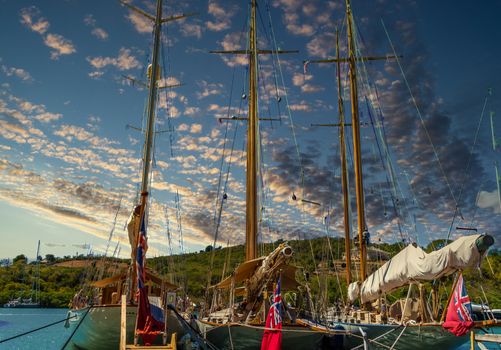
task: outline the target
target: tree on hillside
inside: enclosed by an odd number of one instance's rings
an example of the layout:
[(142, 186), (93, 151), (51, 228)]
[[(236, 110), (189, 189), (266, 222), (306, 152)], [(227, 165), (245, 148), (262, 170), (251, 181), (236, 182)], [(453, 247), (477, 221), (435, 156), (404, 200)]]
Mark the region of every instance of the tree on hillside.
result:
[(16, 256), (13, 260), (13, 264), (26, 264), (27, 260), (26, 256), (23, 254)]
[(45, 256), (45, 260), (49, 263), (54, 263), (56, 260), (55, 256), (52, 254), (46, 254)]

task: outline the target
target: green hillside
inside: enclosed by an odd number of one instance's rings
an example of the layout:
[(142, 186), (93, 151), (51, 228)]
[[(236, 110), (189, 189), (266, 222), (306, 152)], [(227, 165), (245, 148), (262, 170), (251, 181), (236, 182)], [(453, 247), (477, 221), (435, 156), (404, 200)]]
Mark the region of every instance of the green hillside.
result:
[[(201, 252), (147, 259), (147, 264), (186, 290), (188, 295), (195, 301), (202, 301), (207, 286), (211, 256), (214, 254), (214, 258), (211, 285), (221, 281), (224, 265), (227, 261), (225, 277), (244, 259), (243, 245), (224, 248), (217, 247), (213, 252), (211, 245)], [(315, 300), (321, 294), (323, 299), (331, 303), (346, 296), (345, 278), (341, 271), (335, 274), (333, 261), (342, 259), (344, 252), (344, 239), (330, 239), (330, 247), (325, 237), (310, 240), (294, 241), (288, 242), (294, 251), (293, 265), (300, 267), (297, 277), (303, 283), (308, 282)], [(57, 258), (49, 264), (41, 264), (40, 271), (41, 290), (40, 299), (43, 307), (66, 307), (71, 298), (82, 287), (82, 282), (95, 275), (96, 268), (94, 263), (102, 258), (96, 258), (83, 264), (73, 264), (67, 263), (57, 267), (54, 262), (65, 261)], [(484, 292), (491, 306), (495, 308), (501, 308), (501, 256), (495, 250), (481, 265), (481, 275), (478, 269), (464, 272), (464, 276), (469, 294), (474, 301), (480, 301), (479, 296), (484, 300)], [(35, 268), (35, 264), (27, 264), (25, 259), (16, 259), (15, 263), (7, 267), (0, 267), (0, 305), (15, 297), (30, 297)], [(400, 250), (399, 244), (383, 244), (374, 246), (392, 255)], [(452, 278), (448, 277), (440, 286), (440, 293), (444, 299), (451, 286)], [(260, 245), (260, 254), (268, 254), (281, 242)], [(406, 295), (406, 287), (399, 291), (388, 296), (390, 301)], [(80, 256), (78, 262), (85, 263)], [(431, 284), (427, 283), (428, 291)], [(443, 243), (437, 240), (435, 244)], [(431, 244), (426, 249), (431, 250)], [(123, 259), (124, 264), (129, 262)]]
[[(294, 252), (293, 264), (301, 268), (297, 276), (299, 281), (305, 283), (305, 277), (309, 277), (308, 282), (311, 288), (313, 295), (318, 297), (319, 289), (327, 290), (329, 303), (341, 299), (341, 292), (346, 298), (346, 284), (344, 275), (340, 272), (336, 276), (332, 259), (339, 260), (343, 258), (344, 250), (344, 239), (330, 239), (330, 249), (326, 238), (318, 238), (310, 240), (288, 241)], [(166, 275), (170, 275), (171, 281), (186, 288), (188, 295), (197, 302), (203, 299), (207, 283), (212, 250), (210, 246), (204, 251), (179, 256), (154, 258), (148, 260), (149, 265)], [(464, 276), (469, 294), (473, 300), (479, 302), (478, 296), (485, 300), (482, 290), (483, 289), (491, 306), (495, 308), (501, 308), (501, 256), (494, 250), (488, 258), (483, 261), (480, 271), (478, 269), (465, 271)], [(211, 285), (215, 284), (221, 280), (225, 260), (230, 262), (226, 268), (226, 277), (244, 258), (244, 247), (241, 245), (228, 248), (215, 249), (214, 254), (214, 260)], [(381, 244), (372, 246), (387, 252), (392, 256), (402, 248), (400, 244)], [(440, 285), (439, 292), (444, 300), (450, 290), (452, 283), (452, 276), (444, 279)], [(261, 246), (260, 254), (271, 252), (281, 242), (276, 242), (272, 244), (265, 244)], [(407, 292), (406, 287), (388, 296), (391, 301), (405, 296)], [(425, 249), (431, 251), (433, 246), (440, 247), (443, 241), (439, 240), (431, 243)], [(330, 271), (329, 275), (325, 273), (316, 274), (316, 266), (320, 266), (319, 270), (323, 272)], [(427, 290), (430, 290), (431, 283), (426, 283)], [(352, 271), (355, 277), (356, 271)]]

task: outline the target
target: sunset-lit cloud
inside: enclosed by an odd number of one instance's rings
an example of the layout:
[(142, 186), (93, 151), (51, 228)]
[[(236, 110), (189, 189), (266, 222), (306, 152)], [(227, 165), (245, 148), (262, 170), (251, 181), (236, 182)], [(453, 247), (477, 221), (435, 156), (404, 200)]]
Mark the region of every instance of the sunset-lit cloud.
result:
[(49, 28), (50, 24), (45, 18), (41, 17), (40, 11), (37, 7), (33, 6), (28, 8), (23, 8), (20, 13), (21, 17), (21, 23), (33, 31), (38, 33), (43, 37), (43, 41), (45, 45), (52, 49), (51, 52), (51, 59), (57, 60), (62, 55), (69, 55), (76, 52), (76, 49), (72, 41), (59, 34), (51, 33), (47, 32)]
[[(147, 68), (152, 61), (153, 21), (113, 1), (91, 10), (81, 2), (62, 2), (56, 8), (43, 1), (31, 8), (7, 1), (0, 15), (6, 49), (0, 61), (0, 155), (0, 204), (24, 217), (21, 223), (8, 220), (8, 232), (19, 232), (15, 240), (34, 240), (58, 232), (53, 244), (66, 244), (67, 254), (73, 254), (72, 244), (92, 243), (94, 252), (104, 253), (117, 210), (119, 215), (110, 247), (120, 244), (122, 257), (129, 257), (128, 239), (123, 227), (139, 196), (149, 99)], [(474, 77), (450, 74), (456, 66), (447, 65), (441, 25), (454, 27), (450, 17), (426, 3), (408, 1), (381, 6), (378, 2), (353, 4), (359, 55), (380, 55), (392, 52), (378, 18), (384, 18), (411, 90), (421, 114), (421, 120), (395, 60), (358, 62), (359, 106), (367, 224), (373, 238), (384, 242), (415, 241), (421, 244), (446, 235), (457, 204), (462, 210), (455, 223), (475, 222), (479, 230), (492, 231), (498, 238), (499, 208), (493, 164), (499, 154), (492, 150), (490, 128), (485, 114), (474, 151), (470, 153), (487, 86), (494, 86), (484, 113), (500, 109), (491, 73), (496, 69), (497, 49), (478, 40), (474, 51), (454, 52), (466, 38), (448, 37), (447, 54), (459, 57), (455, 65), (468, 67), (479, 52), (484, 55)], [(195, 12), (200, 15), (163, 24), (158, 63), (161, 72), (155, 115), (148, 231), (151, 254), (168, 254), (166, 234), (168, 217), (174, 252), (199, 250), (213, 243), (217, 214), (224, 194), (218, 244), (243, 244), (245, 225), (247, 118), (249, 105), (248, 55), (209, 54), (210, 50), (245, 50), (248, 46), (248, 4), (220, 1), (164, 3), (164, 16)], [(258, 74), (260, 241), (324, 236), (327, 216), (330, 235), (339, 236), (343, 230), (338, 127), (319, 127), (339, 123), (335, 64), (309, 64), (305, 73), (302, 61), (335, 56), (336, 28), (340, 29), (341, 56), (346, 56), (345, 4), (333, 1), (271, 0), (269, 5), (258, 2), (257, 31), (259, 49), (300, 50), (292, 55), (258, 54)], [(346, 123), (351, 122), (348, 64), (341, 63), (342, 93)], [(355, 193), (352, 165), (352, 129), (346, 126), (351, 194)], [(478, 26), (459, 10), (463, 25), (478, 35)], [(153, 2), (131, 2), (152, 15), (156, 9)], [(489, 37), (489, 43), (496, 42), (488, 29), (475, 37)], [(424, 23), (415, 16), (426, 11), (431, 17)], [(472, 173), (466, 177), (466, 163), (470, 157)], [(18, 248), (10, 247), (0, 255), (7, 257)], [(104, 21), (109, 13), (115, 13), (115, 21)], [(57, 242), (80, 236), (79, 242)], [(495, 135), (501, 125), (494, 116)], [(319, 206), (305, 203), (302, 199), (319, 202)]]

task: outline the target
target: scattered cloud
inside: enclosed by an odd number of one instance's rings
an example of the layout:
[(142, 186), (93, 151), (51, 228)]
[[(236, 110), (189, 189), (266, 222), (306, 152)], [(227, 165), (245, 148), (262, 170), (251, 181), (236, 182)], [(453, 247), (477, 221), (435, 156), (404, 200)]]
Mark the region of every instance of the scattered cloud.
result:
[[(234, 33), (226, 34), (223, 39), (219, 43), (225, 51), (229, 51), (242, 49), (245, 42), (245, 37), (243, 33), (235, 32)], [(223, 53), (220, 57), (228, 66), (232, 67), (242, 65), (247, 65), (248, 63), (247, 55), (225, 55)]]
[(103, 75), (102, 69), (108, 66), (113, 66), (121, 71), (129, 70), (141, 67), (141, 64), (136, 57), (132, 54), (132, 50), (127, 48), (122, 47), (119, 52), (117, 57), (105, 57), (101, 56), (93, 57), (87, 57), (87, 60), (91, 66), (98, 70), (88, 74), (92, 78), (98, 78)]
[(45, 112), (34, 116), (34, 118), (41, 122), (45, 123), (49, 123), (55, 121), (56, 121), (62, 118), (62, 114), (58, 113), (55, 113)]
[(202, 81), (197, 81), (197, 84), (201, 90), (196, 93), (198, 98), (199, 99), (200, 99), (213, 95), (218, 95), (222, 93), (223, 91), (223, 84), (217, 83), (210, 83), (204, 80), (200, 80)]
[(186, 107), (185, 112), (184, 110), (184, 115), (189, 116), (193, 116), (199, 113), (201, 108), (197, 107), (189, 106), (191, 107)]
[(108, 39), (109, 36), (107, 32), (103, 29), (99, 27), (97, 27), (97, 23), (92, 14), (89, 14), (84, 17), (84, 23), (88, 26), (92, 28), (91, 33), (93, 35), (99, 39), (104, 41)]
[(40, 34), (45, 34), (48, 29), (50, 25), (46, 19), (42, 17), (39, 9), (34, 6), (29, 7), (21, 9), (20, 13), (21, 17), (21, 23), (30, 29)]
[(181, 26), (180, 30), (183, 36), (188, 37), (196, 37), (197, 39), (201, 39), (203, 31), (203, 27), (201, 25), (194, 23), (183, 23)]
[[(24, 69), (20, 68), (13, 67), (9, 67), (3, 64), (0, 66), (2, 71), (5, 75), (9, 77), (14, 76), (26, 82), (31, 82), (34, 80), (33, 79), (30, 73)], [(0, 61), (1, 63), (1, 59), (0, 57)]]
[(331, 33), (321, 33), (323, 34), (316, 35), (313, 39), (308, 42), (307, 47), (308, 54), (313, 57), (326, 57), (331, 54), (335, 51), (335, 35)]
[(215, 19), (207, 21), (207, 29), (213, 31), (217, 32), (229, 29), (231, 26), (231, 20), (233, 16), (237, 13), (238, 7), (232, 4), (227, 3), (224, 6), (217, 1), (211, 0), (213, 1), (209, 1), (208, 8), (208, 13)]
[(52, 49), (51, 56), (52, 59), (56, 60), (62, 55), (68, 55), (77, 51), (71, 41), (58, 34), (53, 34), (49, 33), (45, 38), (44, 43)]
[(45, 18), (41, 17), (40, 11), (35, 5), (27, 8), (23, 8), (20, 12), (21, 19), (21, 23), (33, 31), (38, 33), (43, 37), (43, 41), (45, 45), (52, 49), (51, 52), (51, 59), (57, 60), (62, 55), (68, 55), (76, 52), (76, 49), (71, 40), (68, 39), (59, 34), (47, 33), (50, 25), (48, 21)]
[(198, 134), (202, 132), (202, 125), (197, 123), (193, 124), (192, 124), (190, 128), (190, 133), (194, 134)]
[(137, 32), (142, 33), (151, 33), (153, 28), (153, 22), (149, 19), (129, 9), (129, 13), (126, 17), (133, 25)]

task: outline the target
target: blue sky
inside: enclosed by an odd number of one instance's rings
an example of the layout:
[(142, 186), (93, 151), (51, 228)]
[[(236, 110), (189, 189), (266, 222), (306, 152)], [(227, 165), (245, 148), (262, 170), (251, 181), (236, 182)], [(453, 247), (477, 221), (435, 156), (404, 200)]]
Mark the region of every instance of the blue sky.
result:
[[(2, 46), (0, 53), (0, 180), (1, 258), (22, 254), (34, 255), (37, 239), (42, 240), (42, 254), (66, 255), (85, 251), (88, 243), (96, 253), (104, 253), (117, 210), (118, 216), (111, 246), (120, 245), (123, 258), (130, 252), (123, 228), (135, 200), (139, 180), (142, 134), (126, 125), (141, 127), (147, 92), (138, 84), (132, 84), (124, 75), (143, 80), (150, 57), (152, 37), (149, 23), (114, 1), (2, 1), (0, 19)], [(446, 236), (457, 201), (463, 216), (453, 226), (471, 225), (499, 236), (500, 213), (493, 164), (500, 154), (492, 151), (488, 118), (490, 110), (501, 116), (499, 93), (501, 89), (501, 35), (495, 17), (501, 9), (498, 1), (486, 1), (480, 6), (464, 1), (353, 1), (360, 51), (367, 55), (392, 53), (381, 23), (382, 18), (397, 51), (403, 55), (401, 63), (426, 126), (426, 133), (395, 61), (366, 64), (368, 78), (361, 85), (362, 122), (370, 124), (369, 106), (383, 124), (389, 155), (382, 160), (394, 167), (394, 181), (388, 182), (385, 169), (379, 157), (381, 124), (362, 128), (368, 225), (374, 239), (383, 241), (416, 240), (421, 244)], [(157, 130), (174, 129), (174, 133), (157, 133), (150, 219), (150, 255), (198, 250), (213, 242), (214, 216), (221, 161), (224, 152), (222, 184), (230, 164), (219, 244), (240, 244), (244, 238), (244, 156), (245, 126), (243, 122), (217, 122), (220, 117), (245, 114), (247, 101), (240, 98), (247, 88), (245, 58), (208, 54), (209, 50), (245, 48), (247, 2), (198, 0), (164, 4), (166, 15), (197, 11), (200, 15), (169, 24), (163, 31), (162, 72), (165, 83), (183, 83), (181, 87), (160, 92)], [(314, 127), (310, 124), (337, 122), (337, 98), (334, 66), (310, 64), (304, 73), (302, 60), (334, 56), (334, 30), (340, 25), (342, 52), (346, 53), (343, 1), (272, 0), (259, 2), (259, 41), (262, 48), (298, 49), (299, 54), (260, 58), (260, 115), (281, 120), (261, 123), (263, 197), (260, 241), (273, 241), (279, 238), (311, 237), (325, 234), (324, 217), (329, 216), (329, 234), (336, 236), (342, 232), (339, 156), (337, 129)], [(488, 88), (492, 87), (471, 165), (471, 175), (462, 180)], [(321, 206), (301, 205), (291, 200), (292, 193), (320, 202)], [(153, 1), (133, 1), (135, 5), (153, 13)], [(167, 217), (173, 242), (169, 248), (167, 237)], [(432, 139), (440, 164), (435, 156), (427, 135)], [(501, 123), (495, 119), (496, 130), (501, 133)], [(301, 185), (301, 172), (306, 176)]]

